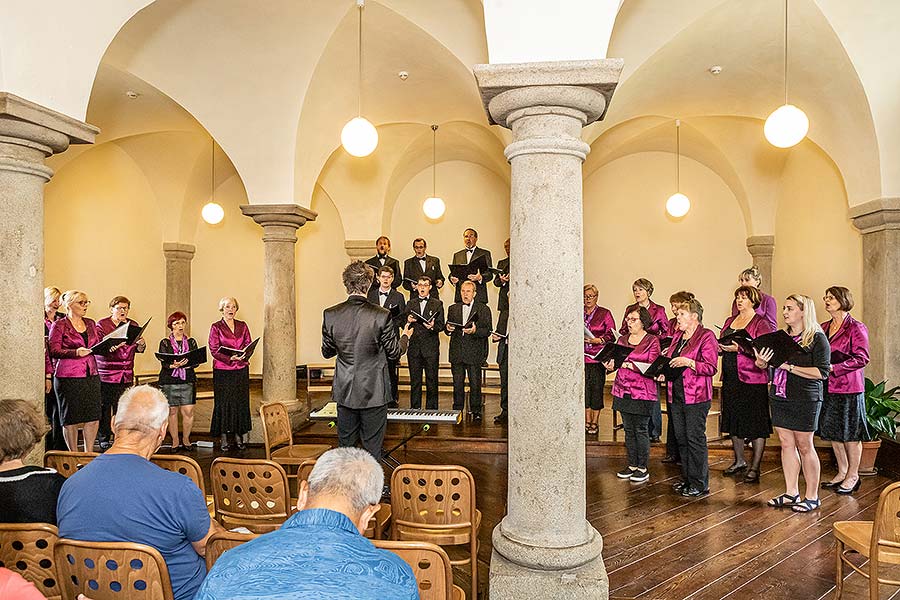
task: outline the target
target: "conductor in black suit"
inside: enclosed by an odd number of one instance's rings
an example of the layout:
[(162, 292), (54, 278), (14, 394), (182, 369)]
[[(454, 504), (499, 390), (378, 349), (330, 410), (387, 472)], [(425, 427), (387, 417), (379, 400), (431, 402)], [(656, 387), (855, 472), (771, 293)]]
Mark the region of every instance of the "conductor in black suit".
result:
[[(465, 247), (453, 255), (452, 264), (468, 264), (482, 255), (486, 257), (486, 264), (488, 268), (492, 267), (492, 260), (490, 251), (477, 247), (478, 234), (474, 229), (469, 228), (464, 231), (463, 238)], [(476, 292), (475, 299), (479, 302), (486, 305), (488, 304), (488, 297), (486, 283), (489, 278), (488, 274), (477, 273), (468, 276), (468, 280), (472, 281), (476, 286)], [(461, 295), (459, 282), (458, 278), (451, 275), (449, 279), (452, 284), (456, 286), (455, 299), (457, 303), (461, 301)]]
[(372, 269), (358, 261), (353, 261), (343, 270), (342, 279), (349, 297), (346, 301), (326, 309), (323, 315), (322, 340), (322, 355), (326, 358), (337, 356), (331, 397), (338, 405), (337, 427), (340, 447), (354, 446), (361, 441), (364, 448), (380, 461), (387, 418), (387, 405), (391, 399), (388, 360), (398, 360), (408, 346), (410, 329), (406, 327), (399, 338), (389, 310), (373, 305), (365, 298), (373, 280)]
[[(426, 387), (426, 409), (438, 410), (438, 383), (440, 343), (439, 332), (443, 330), (445, 325), (443, 304), (439, 298), (430, 296), (432, 288), (431, 281), (428, 276), (423, 275), (418, 278), (416, 296), (407, 303), (407, 318), (412, 327), (407, 355), (410, 377), (410, 408), (421, 409), (422, 381), (422, 372), (424, 368)], [(421, 316), (416, 318), (413, 312)]]
[[(388, 237), (384, 236), (380, 236), (376, 241), (376, 255), (366, 260), (365, 263), (372, 267), (376, 274), (380, 266), (389, 266), (392, 270), (394, 274), (394, 279), (391, 286), (394, 290), (401, 285), (402, 281), (400, 265), (399, 261), (395, 258), (389, 256), (391, 249), (391, 243)], [(378, 286), (377, 280), (373, 278), (372, 287)]]
[[(391, 287), (394, 278), (392, 269), (388, 265), (377, 268), (376, 275), (377, 286), (370, 288), (366, 299), (371, 303), (388, 309), (391, 313), (395, 328), (399, 332), (405, 323), (406, 304), (402, 294)], [(392, 401), (388, 404), (389, 408), (398, 408), (398, 398), (399, 360), (388, 360)]]
[(488, 338), (492, 330), (492, 318), (490, 308), (475, 299), (475, 281), (465, 281), (460, 284), (461, 302), (453, 304), (448, 310), (445, 329), (450, 337), (449, 357), (453, 382), (453, 410), (465, 410), (465, 383), (467, 377), (470, 391), (469, 404), (470, 412), (473, 422), (482, 422), (481, 370), (488, 353)]
[(432, 282), (430, 296), (437, 298), (444, 283), (444, 277), (441, 267), (440, 259), (426, 254), (426, 241), (422, 238), (416, 238), (413, 243), (414, 256), (404, 261), (403, 270), (403, 287), (409, 291), (411, 300), (418, 296), (418, 281), (421, 276), (427, 276)]

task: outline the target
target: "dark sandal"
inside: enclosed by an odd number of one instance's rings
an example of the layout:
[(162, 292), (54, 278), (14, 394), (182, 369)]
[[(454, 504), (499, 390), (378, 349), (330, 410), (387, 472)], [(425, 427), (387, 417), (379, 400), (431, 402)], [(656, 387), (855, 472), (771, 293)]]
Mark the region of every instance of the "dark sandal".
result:
[(599, 429), (598, 425), (594, 424), (591, 424), (586, 432), (590, 435), (595, 435), (599, 433)]
[(749, 469), (746, 473), (743, 479), (743, 483), (758, 483), (760, 479), (760, 474), (758, 469)]
[(723, 473), (726, 475), (733, 475), (738, 473), (747, 469), (747, 465), (746, 463), (739, 465), (737, 463), (733, 463), (733, 464), (724, 470)]
[(800, 502), (797, 502), (791, 507), (794, 512), (803, 513), (811, 512), (820, 508), (820, 499), (804, 499)]
[(783, 507), (792, 507), (800, 502), (800, 494), (793, 496), (785, 493), (775, 498), (770, 499), (767, 503), (768, 506), (780, 508)]

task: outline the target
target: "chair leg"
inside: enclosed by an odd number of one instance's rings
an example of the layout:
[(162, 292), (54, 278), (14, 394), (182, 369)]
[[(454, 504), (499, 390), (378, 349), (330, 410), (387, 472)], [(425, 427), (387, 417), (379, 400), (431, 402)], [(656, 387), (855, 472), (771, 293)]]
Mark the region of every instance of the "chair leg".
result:
[(835, 594), (834, 596), (835, 600), (840, 600), (842, 595), (843, 579), (843, 544), (841, 540), (837, 539), (836, 542), (836, 557)]
[(878, 600), (879, 596), (879, 583), (877, 551), (874, 556), (869, 557), (870, 564), (869, 565), (869, 596), (870, 600)]
[(478, 573), (477, 552), (477, 537), (473, 531), (470, 535), (470, 545), (471, 567), (472, 591), (471, 600), (477, 600), (478, 596), (478, 590), (477, 577)]

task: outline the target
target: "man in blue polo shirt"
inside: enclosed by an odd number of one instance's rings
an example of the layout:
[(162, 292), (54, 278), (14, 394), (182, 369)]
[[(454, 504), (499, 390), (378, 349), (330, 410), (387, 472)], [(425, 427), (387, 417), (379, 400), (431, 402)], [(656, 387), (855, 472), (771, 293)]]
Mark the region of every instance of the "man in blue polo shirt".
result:
[(89, 541), (128, 541), (152, 546), (161, 553), (168, 567), (175, 600), (192, 600), (206, 573), (204, 557), (208, 536), (222, 528), (210, 519), (205, 499), (197, 486), (186, 476), (164, 470), (148, 460), (166, 436), (169, 408), (167, 400), (159, 390), (146, 385), (131, 388), (121, 396), (115, 422), (115, 441), (112, 447), (69, 478), (62, 486), (57, 505), (59, 535), (64, 538)]
[(348, 447), (330, 450), (318, 458), (307, 482), (301, 484), (298, 502), (299, 512), (288, 519), (281, 528), (228, 551), (216, 561), (194, 600), (281, 599), (296, 598), (323, 600), (349, 599), (360, 600), (413, 600), (419, 598), (417, 583), (409, 565), (392, 552), (375, 548), (362, 534), (371, 517), (378, 511), (384, 476), (381, 467), (367, 451), (361, 449)]

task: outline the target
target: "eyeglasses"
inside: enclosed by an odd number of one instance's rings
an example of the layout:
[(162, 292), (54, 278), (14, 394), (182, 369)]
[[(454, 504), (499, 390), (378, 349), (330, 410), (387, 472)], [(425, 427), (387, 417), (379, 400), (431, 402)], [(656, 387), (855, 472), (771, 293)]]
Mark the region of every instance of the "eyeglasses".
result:
[(625, 321), (629, 323), (639, 322), (640, 320), (640, 318), (630, 317), (632, 318), (626, 318)]
[(833, 295), (827, 294), (829, 295), (825, 295), (823, 298), (824, 301), (834, 300), (835, 299)]
[(597, 295), (595, 294), (585, 294), (584, 297), (584, 299), (590, 299), (597, 298)]
[(130, 306), (116, 306), (115, 305), (114, 310), (121, 311), (126, 311), (130, 310)]

